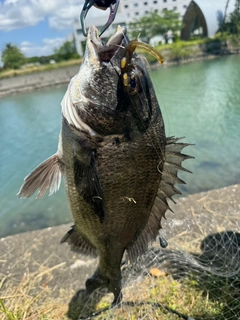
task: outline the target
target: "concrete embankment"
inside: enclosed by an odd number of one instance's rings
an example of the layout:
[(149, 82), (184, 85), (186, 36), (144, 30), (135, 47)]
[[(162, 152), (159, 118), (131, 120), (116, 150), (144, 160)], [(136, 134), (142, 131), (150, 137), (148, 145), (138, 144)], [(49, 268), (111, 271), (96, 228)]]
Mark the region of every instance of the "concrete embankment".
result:
[[(9, 95), (17, 93), (30, 91), (41, 88), (65, 84), (68, 84), (70, 80), (79, 70), (79, 64), (74, 66), (64, 67), (47, 71), (38, 72), (7, 78), (0, 79), (0, 98)], [(214, 41), (199, 45), (183, 47), (179, 50), (176, 48), (161, 51), (161, 53), (164, 57), (164, 62), (163, 67), (192, 62), (202, 60), (206, 60), (228, 55), (240, 53), (240, 43), (234, 46), (228, 41)], [(160, 63), (157, 63), (152, 65), (153, 68), (158, 68)]]
[(39, 72), (18, 76), (7, 78), (0, 79), (0, 97), (17, 93), (35, 90), (36, 89), (53, 86), (65, 84), (69, 83), (70, 79), (75, 75), (76, 75), (79, 69), (79, 65), (74, 65), (76, 66), (71, 66), (52, 70)]

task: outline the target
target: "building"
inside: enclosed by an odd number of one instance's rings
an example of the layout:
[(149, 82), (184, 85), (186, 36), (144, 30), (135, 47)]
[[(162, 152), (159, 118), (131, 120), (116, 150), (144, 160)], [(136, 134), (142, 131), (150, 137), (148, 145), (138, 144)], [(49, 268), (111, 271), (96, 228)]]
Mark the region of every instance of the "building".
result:
[[(126, 26), (130, 22), (140, 18), (146, 14), (152, 11), (158, 11), (159, 13), (163, 10), (175, 10), (180, 13), (180, 16), (183, 17), (190, 2), (190, 0), (130, 0), (120, 0), (118, 11), (115, 19), (112, 25), (104, 32), (103, 36), (107, 38), (114, 33), (118, 25)], [(99, 28), (105, 24), (108, 19), (109, 10), (103, 11), (99, 10), (95, 8), (91, 8), (87, 16), (86, 23), (87, 28), (93, 24)], [(74, 36), (76, 43), (76, 47), (79, 55), (83, 56), (83, 43), (86, 39), (82, 32), (82, 29), (78, 19), (73, 22), (73, 30)]]
[(192, 0), (189, 5), (183, 17), (183, 21), (184, 27), (181, 32), (181, 39), (187, 40), (194, 36), (207, 37), (213, 37), (217, 31), (221, 30), (221, 26), (224, 19), (225, 11), (226, 12), (226, 16), (234, 10), (235, 0), (230, 0), (226, 11), (226, 6), (227, 0)]
[(190, 2), (190, 0), (130, 0), (132, 1), (126, 0), (120, 0), (122, 8), (124, 14), (126, 14), (127, 19), (127, 23), (137, 18), (137, 19), (148, 13), (152, 11), (158, 11), (159, 13), (163, 10), (175, 10), (180, 13), (181, 18), (184, 15), (187, 8)]

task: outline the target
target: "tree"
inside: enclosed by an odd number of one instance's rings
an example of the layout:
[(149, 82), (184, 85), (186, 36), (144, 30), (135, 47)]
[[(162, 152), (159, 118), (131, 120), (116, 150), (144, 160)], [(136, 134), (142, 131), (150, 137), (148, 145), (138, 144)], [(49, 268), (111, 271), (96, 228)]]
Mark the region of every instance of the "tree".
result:
[(67, 41), (63, 43), (63, 44), (60, 48), (56, 49), (55, 50), (55, 57), (57, 61), (66, 60), (68, 60), (79, 57), (77, 53), (76, 46), (74, 41)]
[(5, 69), (19, 69), (25, 62), (25, 57), (17, 46), (10, 44), (12, 43), (7, 43), (5, 49), (3, 50), (1, 58)]
[(231, 13), (230, 13), (229, 17), (228, 22), (225, 23), (224, 30), (225, 30), (232, 34), (240, 34), (240, 0), (236, 0), (235, 3), (235, 8), (233, 12)]
[(161, 19), (159, 29), (160, 34), (164, 34), (163, 35), (165, 39), (166, 43), (168, 43), (169, 37), (169, 31), (171, 31), (173, 36), (173, 37), (183, 28), (183, 24), (181, 20), (180, 19), (180, 13), (179, 13), (174, 10), (166, 10), (162, 11)]
[(159, 22), (160, 17), (156, 12), (152, 12), (147, 14), (139, 19), (135, 19), (135, 21), (129, 23), (129, 30), (128, 30), (132, 38), (137, 38), (139, 35), (145, 42), (149, 43), (150, 39), (157, 34), (156, 26), (160, 23)]
[(166, 43), (167, 43), (170, 37), (169, 32), (170, 30), (174, 36), (184, 26), (179, 18), (181, 15), (174, 10), (163, 10), (160, 16), (156, 11), (151, 12), (129, 24), (129, 31), (132, 37), (137, 37), (140, 35), (142, 39), (148, 43), (153, 36), (158, 35), (163, 35), (165, 39)]

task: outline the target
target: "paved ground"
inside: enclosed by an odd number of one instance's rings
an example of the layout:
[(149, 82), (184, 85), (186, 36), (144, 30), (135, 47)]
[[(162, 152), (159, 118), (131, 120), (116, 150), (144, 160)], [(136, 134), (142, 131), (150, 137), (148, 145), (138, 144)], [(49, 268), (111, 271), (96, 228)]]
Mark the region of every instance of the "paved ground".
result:
[[(5, 289), (15, 285), (29, 274), (35, 274), (35, 277), (41, 277), (41, 285), (50, 287), (51, 297), (56, 298), (60, 295), (62, 289), (72, 293), (80, 289), (84, 289), (84, 284), (87, 277), (91, 275), (97, 264), (97, 260), (87, 258), (70, 251), (67, 244), (60, 245), (60, 240), (68, 229), (70, 224), (29, 232), (0, 239), (0, 296), (5, 295)], [(162, 233), (169, 243), (171, 249), (185, 248), (194, 251), (194, 247), (190, 244), (198, 243), (198, 247), (200, 242), (194, 240), (200, 240), (212, 233), (227, 231), (240, 231), (240, 185), (235, 185), (229, 187), (189, 196), (185, 198), (180, 198), (177, 203), (171, 206), (175, 213), (167, 212), (167, 220), (164, 220)], [(45, 278), (48, 273), (51, 273), (51, 277)], [(73, 297), (69, 296), (69, 301)]]

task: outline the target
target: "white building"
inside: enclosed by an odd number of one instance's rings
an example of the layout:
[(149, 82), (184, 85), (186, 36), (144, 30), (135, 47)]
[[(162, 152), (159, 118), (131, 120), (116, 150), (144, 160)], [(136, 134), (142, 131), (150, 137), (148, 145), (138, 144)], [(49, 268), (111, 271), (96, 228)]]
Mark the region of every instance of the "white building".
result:
[(184, 15), (189, 3), (190, 3), (190, 0), (130, 0), (132, 1), (126, 0), (120, 0), (120, 3), (122, 7), (123, 13), (126, 14), (127, 22), (128, 23), (133, 20), (137, 18), (137, 19), (150, 12), (151, 11), (155, 11), (160, 13), (163, 10), (175, 10), (180, 13), (181, 17)]
[[(133, 21), (140, 18), (151, 11), (155, 11), (161, 13), (162, 10), (175, 10), (180, 13), (180, 16), (183, 17), (188, 6), (191, 0), (120, 0), (119, 8), (114, 21), (112, 25), (104, 32), (103, 36), (108, 37), (114, 33), (118, 25), (124, 26)], [(86, 20), (86, 25), (87, 29), (90, 25), (95, 25), (98, 29), (105, 24), (108, 19), (109, 11), (110, 10), (102, 11), (93, 7), (89, 11)], [(77, 52), (78, 50), (79, 55), (83, 55), (83, 51), (82, 44), (86, 39), (82, 32), (82, 29), (79, 20), (75, 20), (73, 25), (74, 37), (75, 37)]]

